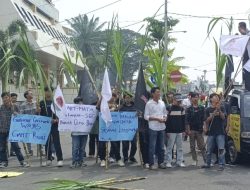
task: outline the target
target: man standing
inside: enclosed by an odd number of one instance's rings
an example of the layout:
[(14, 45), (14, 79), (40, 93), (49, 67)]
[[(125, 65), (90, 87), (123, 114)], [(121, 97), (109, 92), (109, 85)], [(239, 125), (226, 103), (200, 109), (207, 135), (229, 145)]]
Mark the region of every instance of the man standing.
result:
[[(10, 95), (12, 104), (17, 106), (19, 109), (19, 105), (17, 101), (18, 95), (15, 93), (11, 93)], [(11, 144), (10, 149), (10, 156), (16, 156), (15, 152)], [(17, 145), (19, 148), (18, 142)]]
[(62, 167), (63, 165), (63, 158), (61, 146), (60, 141), (60, 137), (58, 129), (58, 119), (55, 114), (54, 115), (51, 109), (51, 105), (53, 104), (52, 98), (52, 94), (53, 88), (45, 87), (44, 92), (45, 90), (45, 102), (43, 99), (40, 103), (41, 113), (42, 116), (51, 117), (52, 119), (52, 124), (50, 134), (48, 138), (48, 140), (45, 147), (46, 152), (47, 160), (46, 162), (42, 163), (42, 166), (48, 166), (52, 164), (53, 157), (52, 156), (52, 139), (53, 141), (56, 152), (57, 160), (58, 161), (57, 164), (58, 167)]
[(207, 150), (206, 165), (202, 166), (202, 168), (210, 168), (211, 164), (211, 156), (214, 150), (216, 144), (218, 148), (219, 169), (220, 171), (224, 170), (225, 160), (225, 135), (224, 124), (226, 116), (224, 107), (220, 105), (220, 97), (219, 95), (214, 93), (210, 95), (211, 99), (211, 106), (206, 109), (206, 127), (204, 131), (208, 133), (207, 144)]
[[(137, 163), (137, 159), (136, 161), (135, 156), (137, 149), (137, 138), (136, 133), (132, 141), (122, 141), (122, 150), (124, 159), (124, 163), (128, 163), (129, 160), (132, 163)], [(134, 107), (134, 103), (132, 101), (132, 95), (126, 93), (123, 98), (124, 102), (123, 106), (119, 109), (119, 111), (130, 112), (136, 112), (136, 108)], [(128, 154), (129, 148), (129, 144), (131, 144), (131, 147), (129, 157)]]
[(205, 109), (203, 106), (199, 106), (198, 104), (199, 96), (197, 93), (193, 93), (191, 96), (191, 101), (192, 105), (186, 110), (187, 133), (189, 135), (190, 139), (190, 147), (192, 155), (193, 162), (192, 166), (197, 166), (198, 162), (196, 150), (196, 142), (198, 146), (198, 147), (202, 154), (204, 162), (205, 162), (206, 151), (205, 146), (203, 135), (203, 128), (205, 117)]
[[(21, 104), (20, 107), (20, 114), (21, 114), (38, 115), (40, 112), (40, 108), (41, 107), (37, 106), (36, 102), (33, 101), (33, 95), (31, 90), (29, 90), (24, 93), (24, 98), (25, 96), (26, 101)], [(31, 144), (29, 143), (27, 143), (28, 153), (31, 155), (29, 156), (33, 156), (33, 151), (31, 147)]]
[(185, 167), (185, 165), (183, 162), (183, 157), (182, 138), (182, 134), (185, 130), (185, 109), (181, 106), (182, 100), (181, 94), (175, 94), (173, 100), (173, 104), (167, 108), (168, 114), (168, 116), (166, 124), (167, 126), (166, 131), (168, 138), (167, 149), (166, 147), (167, 154), (166, 152), (167, 167), (170, 168), (172, 167), (172, 151), (175, 144), (176, 144), (177, 154), (177, 165), (181, 167)]
[[(18, 105), (12, 104), (10, 97), (10, 94), (7, 92), (3, 92), (1, 95), (2, 101), (3, 99), (3, 105), (1, 105), (0, 110), (0, 156), (0, 167), (6, 167), (8, 166), (7, 149), (7, 143), (10, 127), (12, 114), (16, 114), (20, 111), (19, 110), (17, 106)], [(24, 158), (21, 152), (17, 142), (11, 142), (11, 144), (21, 166), (24, 167), (29, 167), (29, 164), (25, 162), (24, 163)]]
[(157, 153), (158, 159), (158, 167), (162, 169), (165, 169), (166, 167), (164, 163), (164, 155), (165, 149), (164, 151), (164, 146), (165, 128), (166, 128), (165, 124), (167, 116), (167, 113), (166, 108), (164, 103), (160, 98), (161, 94), (160, 89), (159, 87), (153, 87), (151, 90), (152, 99), (147, 102), (145, 109), (144, 117), (149, 123), (149, 169), (157, 169), (154, 165), (154, 160), (155, 148), (157, 145), (158, 149)]
[[(243, 80), (245, 85), (245, 89), (249, 91), (250, 89), (250, 72), (245, 69), (244, 66), (249, 60), (250, 56), (250, 44), (248, 41), (247, 48), (244, 53), (243, 56), (242, 60), (243, 72)], [(245, 22), (240, 22), (238, 26), (238, 29), (242, 36), (243, 35), (250, 35), (250, 31), (247, 29), (246, 24)]]

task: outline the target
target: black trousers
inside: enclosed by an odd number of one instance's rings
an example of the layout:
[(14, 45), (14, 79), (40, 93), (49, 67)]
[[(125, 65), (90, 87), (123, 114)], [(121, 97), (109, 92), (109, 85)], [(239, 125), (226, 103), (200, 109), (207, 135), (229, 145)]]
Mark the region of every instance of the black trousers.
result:
[[(137, 150), (137, 137), (135, 133), (135, 136), (132, 141), (122, 141), (122, 149), (124, 160), (124, 161), (128, 161), (128, 159), (134, 158)], [(128, 155), (130, 144), (131, 144), (130, 153), (128, 157)]]
[(51, 131), (46, 144), (45, 147), (47, 159), (52, 161), (53, 160), (52, 155), (52, 144), (53, 144), (56, 151), (57, 161), (59, 161), (63, 160), (63, 158), (61, 146), (60, 141), (60, 137), (58, 129), (58, 127), (52, 126)]
[[(120, 152), (120, 141), (112, 141), (111, 143), (110, 158), (112, 154), (112, 158), (113, 156), (116, 160), (117, 161), (121, 159)], [(99, 156), (101, 160), (106, 160), (106, 141), (99, 141), (99, 148), (98, 146), (99, 150)]]
[(140, 149), (142, 155), (142, 159), (144, 164), (148, 164), (149, 162), (148, 155), (150, 154), (148, 153), (149, 147), (149, 139), (148, 132), (146, 129), (145, 131), (139, 132)]
[(98, 147), (98, 143), (99, 139), (98, 134), (89, 134), (89, 155), (95, 155), (95, 153), (96, 151), (95, 152), (97, 145)]

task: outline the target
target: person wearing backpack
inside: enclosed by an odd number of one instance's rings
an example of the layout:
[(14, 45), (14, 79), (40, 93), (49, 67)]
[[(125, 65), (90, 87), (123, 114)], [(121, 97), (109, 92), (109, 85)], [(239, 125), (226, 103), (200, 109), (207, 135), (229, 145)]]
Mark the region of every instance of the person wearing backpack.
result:
[(199, 94), (197, 93), (192, 93), (191, 96), (191, 106), (187, 108), (186, 113), (187, 135), (188, 134), (190, 138), (190, 147), (192, 155), (193, 162), (192, 166), (197, 166), (198, 162), (196, 150), (196, 142), (197, 144), (197, 145), (202, 154), (204, 162), (205, 162), (206, 152), (206, 151), (203, 134), (203, 127), (205, 119), (205, 109), (203, 106), (199, 105), (198, 104), (199, 98)]

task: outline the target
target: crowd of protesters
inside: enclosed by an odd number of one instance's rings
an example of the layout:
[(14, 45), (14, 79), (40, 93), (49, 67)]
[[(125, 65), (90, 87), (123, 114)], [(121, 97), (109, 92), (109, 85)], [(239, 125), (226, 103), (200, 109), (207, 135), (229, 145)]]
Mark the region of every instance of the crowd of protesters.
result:
[[(99, 124), (98, 116), (90, 133), (76, 132), (71, 132), (72, 142), (72, 161), (71, 168), (86, 167), (87, 164), (84, 158), (88, 156), (91, 158), (99, 158), (101, 167), (105, 167), (107, 163), (116, 163), (122, 167), (139, 162), (136, 158), (136, 153), (140, 151), (141, 162), (145, 168), (153, 170), (158, 168), (163, 169), (170, 168), (174, 166), (182, 167), (186, 167), (183, 151), (183, 142), (188, 135), (189, 139), (193, 166), (198, 166), (197, 149), (201, 152), (202, 158), (202, 163), (198, 165), (204, 168), (209, 168), (213, 166), (212, 154), (216, 154), (218, 158), (219, 170), (223, 170), (225, 166), (226, 145), (225, 141), (228, 128), (226, 122), (227, 115), (225, 107), (221, 100), (221, 96), (215, 93), (211, 94), (209, 98), (210, 106), (205, 107), (199, 94), (194, 92), (190, 92), (187, 99), (183, 99), (181, 94), (168, 93), (162, 96), (160, 88), (154, 86), (149, 94), (148, 100), (145, 106), (144, 112), (138, 111), (133, 102), (133, 97), (130, 93), (126, 93), (122, 96), (118, 93), (114, 91), (112, 97), (108, 103), (111, 111), (116, 111), (137, 112), (138, 120), (138, 131), (135, 135), (132, 141), (115, 141), (109, 142), (110, 149), (107, 156), (107, 142), (102, 141), (98, 142)], [(29, 163), (24, 161), (24, 157), (20, 147), (17, 142), (10, 142), (10, 152), (8, 149), (8, 135), (10, 128), (11, 116), (17, 114), (25, 114), (46, 116), (52, 118), (50, 135), (46, 144), (44, 154), (46, 158), (42, 164), (45, 167), (51, 165), (53, 160), (57, 157), (57, 167), (63, 167), (63, 154), (58, 127), (58, 117), (51, 111), (51, 103), (53, 106), (53, 89), (45, 87), (45, 99), (37, 103), (33, 99), (33, 95), (31, 90), (24, 92), (25, 101), (19, 105), (17, 102), (17, 94), (4, 92), (1, 95), (3, 102), (0, 108), (0, 167), (8, 167), (8, 156), (16, 156), (22, 167), (30, 167)], [(26, 154), (33, 157), (33, 150), (31, 144), (24, 144), (27, 149)], [(83, 97), (76, 97), (73, 102), (76, 104), (83, 104)], [(95, 104), (98, 111), (100, 110), (100, 99)], [(89, 151), (86, 155), (86, 148), (88, 142)], [(207, 134), (206, 144), (204, 138)]]

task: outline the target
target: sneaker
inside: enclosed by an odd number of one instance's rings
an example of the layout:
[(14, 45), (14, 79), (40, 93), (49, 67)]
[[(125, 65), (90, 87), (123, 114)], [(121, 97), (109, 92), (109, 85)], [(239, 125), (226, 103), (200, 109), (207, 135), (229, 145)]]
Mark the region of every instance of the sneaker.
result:
[(183, 167), (186, 167), (184, 163), (182, 161), (179, 165), (178, 163), (177, 166), (185, 168)]
[(166, 165), (167, 168), (172, 168), (172, 164), (168, 162)]
[(28, 168), (26, 167), (30, 167), (30, 164), (26, 162), (20, 162), (20, 166), (23, 167)]
[(145, 165), (144, 163), (144, 168), (147, 169), (149, 169), (149, 164), (147, 162)]
[(78, 166), (82, 168), (87, 166), (87, 164), (85, 162), (81, 161), (78, 163)]
[(63, 161), (61, 160), (57, 162), (57, 167), (63, 167)]
[(224, 170), (224, 166), (222, 165), (220, 165), (218, 169), (218, 171), (223, 171)]
[(106, 165), (106, 161), (105, 160), (101, 160), (101, 164), (100, 165), (101, 167), (105, 167)]
[(198, 165), (198, 161), (194, 161), (191, 165), (193, 166), (197, 166)]
[(138, 163), (136, 159), (135, 158), (131, 158), (128, 160), (132, 163)]
[(77, 163), (76, 162), (72, 162), (72, 165), (71, 163), (70, 168), (77, 168)]
[(5, 168), (9, 165), (7, 163), (0, 163), (0, 168)]
[(43, 162), (42, 163), (42, 167), (51, 166), (52, 165), (52, 161), (48, 160)]
[(15, 152), (11, 152), (10, 155), (10, 157), (12, 157), (16, 156)]
[(202, 165), (201, 168), (206, 169), (212, 168), (211, 167), (211, 166), (206, 164), (204, 165)]
[(151, 170), (156, 170), (158, 168), (154, 165), (150, 165), (149, 168)]
[(117, 161), (119, 166), (122, 167), (126, 166), (125, 165), (123, 161), (121, 160), (119, 160)]
[(160, 163), (162, 164), (159, 164), (158, 168), (162, 169), (166, 169), (166, 164), (164, 163)]
[(115, 159), (111, 157), (110, 156), (109, 161), (110, 163), (114, 163), (115, 161)]

